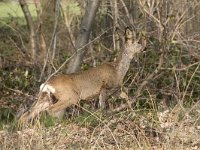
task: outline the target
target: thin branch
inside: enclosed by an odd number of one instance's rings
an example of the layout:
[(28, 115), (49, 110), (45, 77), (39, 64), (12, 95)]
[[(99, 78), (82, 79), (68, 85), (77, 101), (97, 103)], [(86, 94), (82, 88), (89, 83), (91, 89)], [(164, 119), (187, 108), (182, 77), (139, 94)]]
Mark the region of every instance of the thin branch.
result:
[[(71, 59), (76, 56), (77, 53), (73, 53), (70, 57), (66, 59), (63, 63), (55, 72), (50, 75), (46, 81), (46, 82), (53, 76), (59, 72)], [(86, 47), (97, 40), (106, 33), (110, 30), (113, 29), (111, 28), (113, 27), (109, 28), (106, 30), (101, 34), (91, 41), (86, 44), (82, 47), (77, 50), (77, 52), (82, 51), (84, 51), (82, 50), (86, 51), (85, 47)]]
[(199, 61), (197, 62), (196, 62), (187, 66), (186, 66), (182, 68), (175, 68), (177, 67), (169, 68), (161, 68), (161, 70), (171, 70), (180, 71), (184, 71), (196, 65), (199, 65), (200, 63), (200, 61)]
[(129, 108), (129, 105), (132, 105), (137, 99), (141, 94), (143, 88), (148, 84), (151, 79), (153, 79), (154, 76), (158, 73), (162, 66), (164, 62), (164, 53), (162, 53), (160, 57), (159, 62), (157, 68), (153, 71), (155, 72), (153, 72), (146, 77), (146, 78), (140, 85), (135, 93), (135, 96), (131, 98), (132, 100), (129, 99), (129, 102), (126, 103), (121, 105), (121, 106), (118, 107), (112, 110), (111, 112), (118, 112), (127, 108)]
[(45, 69), (49, 58), (50, 50), (51, 50), (53, 45), (54, 45), (56, 41), (55, 42), (56, 38), (55, 39), (57, 30), (58, 22), (59, 12), (59, 8), (60, 4), (59, 6), (60, 0), (57, 0), (56, 3), (56, 10), (57, 10), (55, 14), (55, 19), (54, 28), (51, 39), (49, 47), (47, 51), (46, 57), (45, 60), (42, 71), (40, 77), (39, 81), (41, 81), (44, 74)]
[(36, 38), (35, 29), (32, 17), (27, 4), (25, 0), (19, 0), (20, 5), (25, 17), (27, 23), (28, 29), (29, 27), (30, 37), (31, 49), (32, 58), (35, 63), (36, 60), (36, 48), (37, 50), (36, 46), (37, 48), (36, 43)]

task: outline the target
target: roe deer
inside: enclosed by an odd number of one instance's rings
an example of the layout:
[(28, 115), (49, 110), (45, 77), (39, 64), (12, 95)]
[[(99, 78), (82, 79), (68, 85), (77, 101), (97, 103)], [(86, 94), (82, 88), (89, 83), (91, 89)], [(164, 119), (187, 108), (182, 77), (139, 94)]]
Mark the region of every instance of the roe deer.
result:
[(100, 107), (104, 107), (104, 102), (106, 98), (108, 91), (118, 87), (122, 84), (125, 75), (129, 68), (130, 63), (136, 53), (140, 52), (142, 50), (142, 46), (136, 41), (133, 41), (133, 32), (128, 28), (126, 28), (123, 41), (123, 46), (121, 55), (118, 57), (117, 61), (103, 64), (93, 68), (75, 73), (55, 76), (51, 78), (45, 83), (40, 86), (40, 95), (38, 99), (32, 106), (29, 111), (25, 112), (19, 119), (23, 122), (31, 119), (38, 115), (42, 111), (48, 110), (47, 111), (52, 114), (56, 113), (74, 104), (77, 104), (79, 100), (88, 100), (93, 98), (99, 95)]

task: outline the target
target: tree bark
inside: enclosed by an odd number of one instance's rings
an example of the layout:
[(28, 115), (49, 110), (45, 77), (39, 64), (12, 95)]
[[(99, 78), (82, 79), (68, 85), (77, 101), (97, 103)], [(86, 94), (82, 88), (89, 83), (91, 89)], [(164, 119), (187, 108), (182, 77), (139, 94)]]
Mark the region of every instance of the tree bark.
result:
[[(43, 34), (41, 29), (42, 27), (42, 21), (41, 16), (43, 11), (42, 10), (42, 6), (41, 1), (35, 0), (34, 0), (35, 8), (36, 8), (37, 18), (37, 25), (36, 23), (37, 29), (36, 28), (37, 32), (35, 33), (37, 33), (38, 47), (39, 52), (37, 53), (39, 54), (37, 58), (38, 58), (38, 63), (40, 64), (44, 63), (47, 52), (47, 46), (45, 41), (44, 34)], [(44, 3), (44, 0), (43, 1)]]
[(28, 6), (25, 0), (19, 0), (19, 3), (24, 14), (27, 24), (27, 25), (29, 29), (30, 35), (29, 39), (30, 37), (31, 49), (31, 54), (34, 64), (36, 60), (36, 48), (37, 50), (36, 45), (36, 36), (35, 32), (34, 25), (31, 14), (28, 8)]
[(75, 72), (79, 70), (85, 53), (85, 48), (84, 46), (88, 43), (89, 39), (89, 37), (91, 30), (91, 26), (93, 22), (97, 11), (100, 4), (100, 0), (88, 0), (88, 3), (86, 7), (86, 11), (81, 24), (79, 33), (75, 42), (76, 54), (74, 58), (72, 59), (68, 65), (67, 73), (71, 73)]

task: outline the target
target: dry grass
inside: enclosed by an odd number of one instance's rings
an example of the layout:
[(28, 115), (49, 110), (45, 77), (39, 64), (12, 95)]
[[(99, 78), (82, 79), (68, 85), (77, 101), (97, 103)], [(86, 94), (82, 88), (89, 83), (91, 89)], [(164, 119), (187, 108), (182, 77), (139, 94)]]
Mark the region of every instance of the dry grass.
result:
[(199, 115), (199, 110), (195, 108), (193, 109), (183, 111), (182, 108), (176, 105), (173, 110), (166, 110), (162, 112), (155, 113), (155, 111), (143, 111), (145, 110), (137, 111), (126, 111), (113, 115), (110, 119), (106, 119), (94, 127), (86, 125), (81, 125), (81, 123), (72, 121), (67, 123), (66, 119), (63, 123), (58, 123), (50, 127), (45, 127), (37, 122), (34, 126), (30, 126), (21, 130), (11, 131), (7, 129), (0, 131), (0, 148), (4, 150), (11, 149), (58, 149), (62, 150), (67, 149), (175, 149), (179, 146), (179, 149), (200, 149), (200, 130), (198, 113)]

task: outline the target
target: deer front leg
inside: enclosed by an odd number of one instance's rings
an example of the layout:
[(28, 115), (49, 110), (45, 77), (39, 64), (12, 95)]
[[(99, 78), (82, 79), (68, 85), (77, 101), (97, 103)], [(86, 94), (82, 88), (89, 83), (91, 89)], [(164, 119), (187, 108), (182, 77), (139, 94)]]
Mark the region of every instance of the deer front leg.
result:
[(99, 100), (99, 106), (101, 110), (105, 109), (105, 103), (108, 97), (108, 94), (107, 89), (103, 89), (100, 91)]
[[(105, 88), (100, 91), (99, 100), (99, 106), (101, 110), (105, 109), (106, 100), (108, 100), (108, 99), (111, 95), (119, 93), (118, 92), (118, 88), (107, 89)], [(111, 104), (108, 104), (109, 106), (108, 106), (110, 110), (110, 105)]]

